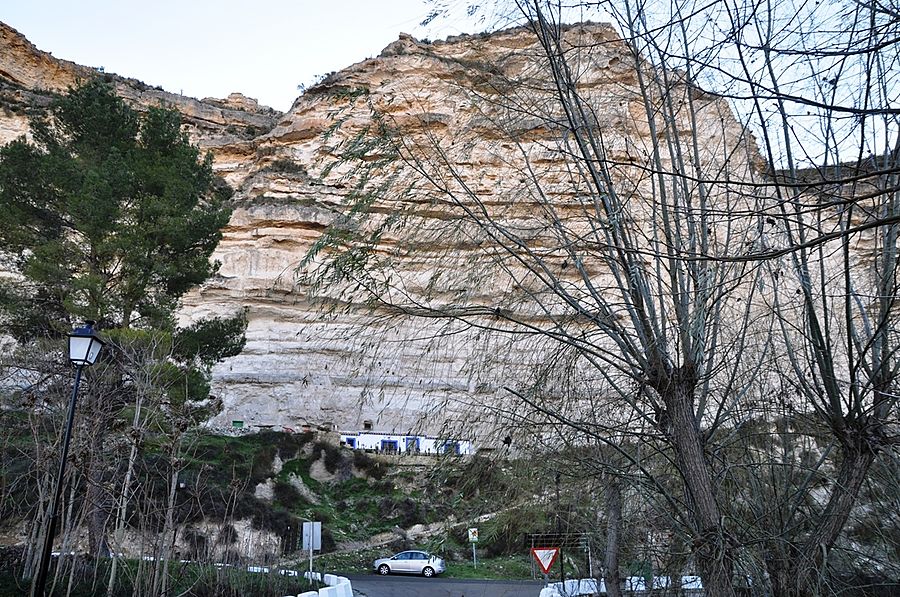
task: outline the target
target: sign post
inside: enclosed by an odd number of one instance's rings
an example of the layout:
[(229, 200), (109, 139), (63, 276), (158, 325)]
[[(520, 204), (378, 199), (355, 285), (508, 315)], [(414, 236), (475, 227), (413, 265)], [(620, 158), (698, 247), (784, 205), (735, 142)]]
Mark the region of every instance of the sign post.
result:
[(532, 548), (531, 552), (533, 556), (545, 577), (545, 585), (549, 579), (548, 577), (549, 571), (555, 562), (559, 554), (560, 548), (558, 547), (540, 547), (536, 548)]
[(321, 522), (305, 521), (303, 524), (302, 547), (309, 550), (309, 580), (313, 581), (313, 550), (321, 550)]
[(473, 567), (477, 570), (476, 550), (475, 546), (478, 541), (478, 528), (468, 528), (468, 536), (469, 540), (472, 544), (473, 563)]

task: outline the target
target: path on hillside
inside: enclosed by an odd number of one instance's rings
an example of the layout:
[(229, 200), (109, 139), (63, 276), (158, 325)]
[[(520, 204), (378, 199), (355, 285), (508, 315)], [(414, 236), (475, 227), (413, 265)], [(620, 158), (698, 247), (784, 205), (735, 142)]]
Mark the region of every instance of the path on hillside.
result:
[(408, 540), (413, 542), (439, 534), (447, 528), (446, 523), (433, 523), (426, 525), (416, 525), (405, 530), (398, 527), (391, 531), (377, 534), (366, 539), (341, 542), (337, 545), (335, 550), (328, 553), (351, 553), (384, 546), (389, 544), (398, 539)]

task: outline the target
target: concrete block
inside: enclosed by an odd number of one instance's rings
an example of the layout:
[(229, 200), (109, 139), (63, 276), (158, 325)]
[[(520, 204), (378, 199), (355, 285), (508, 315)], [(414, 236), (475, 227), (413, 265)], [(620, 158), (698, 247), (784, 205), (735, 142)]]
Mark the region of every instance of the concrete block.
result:
[(338, 576), (338, 587), (342, 592), (340, 597), (353, 597), (353, 586), (350, 582), (350, 579), (345, 576)]
[(338, 582), (335, 588), (338, 589), (337, 597), (354, 597), (351, 583), (348, 578), (342, 577), (338, 577)]

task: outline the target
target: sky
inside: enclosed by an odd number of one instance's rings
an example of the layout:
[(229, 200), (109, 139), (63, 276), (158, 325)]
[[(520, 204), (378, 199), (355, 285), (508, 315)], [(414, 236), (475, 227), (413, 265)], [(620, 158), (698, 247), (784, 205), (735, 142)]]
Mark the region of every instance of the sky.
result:
[[(300, 93), (298, 86), (309, 86), (320, 77), (376, 55), (404, 31), (420, 39), (442, 39), (450, 35), (477, 32), (511, 24), (501, 7), (515, 3), (449, 0), (141, 0), (0, 0), (0, 19), (19, 31), (39, 48), (57, 57), (136, 79), (172, 92), (199, 98), (210, 97), (223, 98), (234, 91), (242, 93), (278, 110), (287, 111)], [(811, 124), (802, 122), (806, 105), (797, 105), (796, 133), (806, 138), (811, 161), (818, 164), (822, 132), (815, 128), (823, 122), (848, 126), (851, 151), (859, 147), (854, 121), (823, 120), (817, 113), (810, 116)], [(698, 34), (692, 43), (717, 47), (723, 34), (720, 3), (710, 3), (708, 19), (701, 14), (691, 22), (712, 32), (710, 40)], [(842, 17), (833, 6), (844, 6), (840, 0), (833, 0), (831, 8), (800, 1), (815, 17), (808, 26), (813, 30), (839, 31), (841, 27), (814, 27), (820, 21)], [(568, 8), (565, 19), (570, 22), (588, 19), (607, 21), (605, 16)], [(787, 2), (772, 14), (793, 23), (797, 18), (796, 2)], [(868, 151), (876, 154), (883, 150), (884, 142), (876, 121)], [(892, 67), (889, 103), (896, 99), (898, 71)], [(442, 16), (426, 26), (419, 25), (434, 8), (443, 8)], [(806, 77), (779, 77), (799, 80), (799, 94), (809, 91)], [(717, 81), (698, 80), (706, 89), (717, 90)], [(750, 118), (750, 126), (760, 139), (759, 123)], [(658, 10), (662, 25), (668, 23), (667, 10)], [(753, 113), (739, 104), (734, 106), (739, 115)], [(781, 74), (798, 72), (788, 63)], [(726, 73), (727, 69), (707, 69), (711, 74)], [(789, 48), (790, 38), (781, 41)]]
[[(436, 32), (419, 26), (429, 12), (429, 5), (422, 0), (162, 0), (135, 2), (131, 0), (0, 0), (0, 20), (15, 28), (40, 49), (56, 57), (140, 80), (147, 84), (192, 97), (225, 97), (232, 92), (240, 92), (278, 110), (286, 111), (299, 94), (298, 85), (310, 85), (317, 77), (377, 55), (403, 31), (422, 39)], [(444, 22), (442, 36), (463, 33), (451, 24)]]

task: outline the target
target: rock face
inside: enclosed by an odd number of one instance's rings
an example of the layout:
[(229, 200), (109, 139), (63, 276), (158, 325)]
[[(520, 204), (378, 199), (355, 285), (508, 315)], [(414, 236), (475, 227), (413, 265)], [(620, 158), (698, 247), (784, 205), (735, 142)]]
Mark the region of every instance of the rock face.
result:
[[(225, 408), (210, 424), (230, 426), (232, 422), (293, 427), (315, 425), (351, 431), (370, 427), (377, 431), (438, 433), (472, 407), (492, 401), (501, 391), (505, 375), (522, 376), (536, 355), (527, 341), (508, 342), (478, 331), (459, 332), (452, 323), (399, 319), (384, 327), (388, 309), (361, 305), (350, 287), (324, 301), (298, 280), (316, 266), (303, 260), (346, 203), (359, 200), (367, 172), (390, 181), (399, 194), (373, 198), (385, 219), (401, 211), (415, 220), (420, 240), (415, 253), (402, 253), (397, 269), (412, 296), (449, 305), (464, 295), (467, 304), (494, 310), (497, 295), (507, 291), (461, 275), (437, 295), (431, 292), (439, 273), (458, 263), (460, 273), (479, 260), (476, 237), (468, 236), (433, 191), (441, 181), (422, 182), (422, 168), (397, 153), (397, 139), (431, 153), (432, 165), (444, 159), (460, 176), (451, 185), (464, 185), (510, 222), (528, 223), (530, 205), (507, 205), (500, 190), (527, 183), (522, 160), (553, 174), (543, 182), (562, 201), (578, 192), (566, 177), (558, 149), (551, 148), (560, 133), (552, 125), (559, 109), (551, 101), (556, 91), (544, 82), (540, 50), (532, 33), (519, 29), (486, 36), (465, 36), (431, 44), (402, 35), (378, 56), (336, 73), (301, 96), (283, 116), (235, 93), (225, 100), (196, 100), (148, 88), (130, 79), (112, 77), (121, 96), (140, 107), (163, 102), (181, 111), (195, 141), (214, 153), (216, 167), (237, 190), (235, 211), (214, 257), (221, 262), (220, 275), (185, 297), (185, 319), (249, 309), (246, 350), (214, 369), (214, 389)], [(637, 171), (644, 165), (647, 142), (654, 134), (645, 117), (632, 55), (610, 26), (572, 26), (565, 35), (591, 50), (581, 61), (580, 91), (591, 96), (613, 160)], [(0, 66), (0, 94), (6, 114), (0, 121), (0, 142), (28, 130), (21, 112), (47, 103), (49, 95), (96, 71), (55, 59), (37, 50), (12, 29), (0, 27), (5, 49)], [(741, 152), (742, 175), (750, 177), (758, 157), (724, 101), (675, 82), (672, 95), (682, 101), (690, 95), (703, 119), (678, 123), (704, 140), (701, 159), (715, 161), (717, 154)], [(397, 258), (402, 242), (386, 227), (375, 251)], [(489, 367), (476, 365), (471, 354), (491, 355)], [(542, 317), (523, 306), (523, 317)], [(428, 175), (440, 177), (440, 169), (426, 168)], [(528, 105), (505, 101), (526, 97)]]
[[(249, 306), (248, 344), (243, 353), (216, 369), (217, 389), (227, 407), (214, 423), (227, 424), (232, 420), (290, 426), (327, 423), (349, 431), (370, 426), (379, 431), (436, 433), (465, 418), (467, 411), (498, 399), (507, 380), (523, 380), (537, 354), (530, 343), (420, 319), (393, 319), (387, 307), (362, 308), (349, 284), (323, 307), (297, 279), (316, 267), (303, 260), (341, 209), (379, 184), (360, 186), (363, 179), (390, 180), (390, 189), (373, 198), (373, 211), (387, 219), (402, 212), (418, 238), (413, 244), (388, 227), (381, 236), (374, 253), (395, 261), (395, 273), (415, 302), (432, 305), (459, 303), (492, 309), (511, 304), (499, 296), (510, 290), (483, 277), (461, 274), (479, 269), (478, 231), (465, 229), (433, 190), (443, 172), (453, 170), (460, 178), (447, 184), (466, 187), (506, 221), (529, 227), (536, 203), (510, 204), (505, 189), (524, 184), (523, 155), (542, 173), (542, 183), (563, 204), (577, 192), (566, 177), (555, 143), (553, 89), (548, 87), (536, 41), (527, 30), (511, 30), (487, 36), (468, 36), (431, 44), (403, 35), (378, 57), (348, 67), (305, 93), (271, 132), (258, 139), (257, 157), (243, 182), (238, 205), (215, 257), (222, 262), (221, 275), (187, 298), (187, 313), (194, 315)], [(647, 125), (631, 54), (610, 26), (574, 26), (566, 34), (591, 51), (582, 62), (587, 74), (579, 81), (601, 115), (612, 159), (640, 171), (653, 133)], [(714, 161), (724, 148), (743, 153), (739, 175), (748, 176), (757, 155), (724, 101), (681, 86), (679, 93), (693, 92), (704, 121), (681, 123), (684, 131), (697, 126), (704, 143), (702, 160)], [(522, 316), (541, 317), (530, 306), (518, 304)], [(435, 281), (449, 270), (461, 273), (453, 280)], [(492, 441), (468, 428), (477, 444)], [(445, 160), (448, 168), (433, 167)]]

